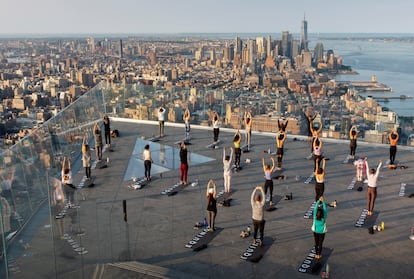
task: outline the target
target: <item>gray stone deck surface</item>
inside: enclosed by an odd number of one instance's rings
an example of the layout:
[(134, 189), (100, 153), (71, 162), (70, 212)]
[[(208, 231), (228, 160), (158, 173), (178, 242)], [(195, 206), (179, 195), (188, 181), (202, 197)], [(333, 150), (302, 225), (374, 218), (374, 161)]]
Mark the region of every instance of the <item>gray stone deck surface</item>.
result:
[[(11, 278), (110, 278), (310, 278), (316, 275), (299, 273), (298, 269), (313, 246), (312, 221), (303, 217), (314, 199), (314, 183), (304, 184), (305, 179), (312, 173), (313, 161), (304, 159), (310, 152), (310, 144), (303, 138), (291, 136), (286, 140), (283, 170), (286, 180), (274, 180), (274, 195), (284, 196), (292, 192), (293, 200), (280, 200), (275, 211), (265, 213), (265, 237), (272, 240), (266, 249), (262, 259), (256, 263), (243, 260), (240, 257), (252, 241), (252, 237), (242, 239), (238, 234), (251, 223), (250, 195), (253, 188), (264, 183), (261, 159), (271, 160), (264, 150), (275, 149), (275, 138), (267, 134), (254, 133), (252, 137), (252, 151), (241, 156), (243, 169), (232, 177), (231, 187), (236, 190), (230, 207), (218, 207), (216, 226), (224, 229), (203, 250), (196, 252), (184, 246), (199, 232), (193, 229), (194, 224), (206, 218), (206, 205), (205, 188), (210, 177), (215, 180), (219, 190), (223, 189), (222, 147), (232, 147), (233, 130), (220, 129), (221, 142), (218, 149), (205, 148), (213, 139), (212, 128), (192, 126), (189, 151), (213, 158), (211, 162), (189, 167), (189, 182), (199, 179), (198, 187), (188, 186), (174, 196), (161, 195), (161, 191), (179, 181), (179, 169), (153, 175), (157, 178), (141, 190), (131, 190), (127, 186), (131, 181), (124, 181), (124, 175), (137, 138), (143, 136), (147, 138), (158, 132), (157, 123), (126, 122), (114, 119), (111, 128), (120, 130), (120, 137), (113, 140), (113, 152), (105, 151), (104, 157), (110, 156), (108, 168), (91, 170), (95, 180), (95, 187), (78, 190), (80, 209), (71, 209), (63, 220), (64, 230), (89, 252), (83, 255), (76, 254), (66, 240), (62, 240), (56, 231), (55, 241), (51, 242), (49, 223), (56, 229), (58, 221), (46, 219), (29, 243), (31, 247), (15, 260), (21, 272), (11, 272)], [(324, 140), (324, 154), (330, 159), (326, 165), (325, 199), (329, 202), (337, 200), (338, 208), (329, 208), (328, 225), (324, 246), (333, 249), (329, 258), (330, 278), (412, 278), (414, 271), (414, 242), (408, 238), (414, 222), (413, 208), (414, 198), (399, 197), (401, 183), (414, 184), (413, 149), (398, 146), (397, 161), (409, 167), (406, 169), (381, 169), (375, 211), (380, 211), (375, 224), (385, 223), (385, 230), (371, 235), (366, 227), (359, 228), (354, 225), (366, 204), (366, 184), (362, 192), (347, 189), (354, 176), (355, 168), (352, 164), (342, 164), (349, 151), (348, 141)], [(387, 145), (375, 145), (358, 142), (357, 155), (367, 157), (371, 167), (376, 167), (379, 160), (387, 162), (389, 151)], [(184, 136), (184, 125), (167, 125), (161, 143), (172, 146)], [(83, 169), (76, 174), (75, 183), (80, 183), (84, 173)], [(123, 199), (127, 206), (127, 223), (123, 215)], [(55, 259), (44, 253), (53, 246)], [(80, 229), (86, 233), (81, 236), (74, 234)]]

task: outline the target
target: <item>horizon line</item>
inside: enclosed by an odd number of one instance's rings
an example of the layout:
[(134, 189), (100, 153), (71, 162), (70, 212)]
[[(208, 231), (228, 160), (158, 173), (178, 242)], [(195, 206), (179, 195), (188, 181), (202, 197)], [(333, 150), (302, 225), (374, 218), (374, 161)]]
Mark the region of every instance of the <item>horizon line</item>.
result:
[[(267, 32), (261, 31), (253, 32), (61, 32), (63, 33), (47, 32), (43, 33), (39, 32), (17, 32), (11, 33), (5, 32), (1, 32), (0, 36), (13, 35), (86, 35), (90, 34), (105, 35), (154, 35), (152, 34), (159, 35), (163, 35), (186, 34), (278, 34), (289, 30), (284, 30), (279, 32)], [(317, 34), (315, 35), (322, 34), (401, 34), (414, 35), (414, 32), (354, 32), (308, 32), (308, 34)], [(292, 34), (300, 34), (300, 32), (289, 32)]]

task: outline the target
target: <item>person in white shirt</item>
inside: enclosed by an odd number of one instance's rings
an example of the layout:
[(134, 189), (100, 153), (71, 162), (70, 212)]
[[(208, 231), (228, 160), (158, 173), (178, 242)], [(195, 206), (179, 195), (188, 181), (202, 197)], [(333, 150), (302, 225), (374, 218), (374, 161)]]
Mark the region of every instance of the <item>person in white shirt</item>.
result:
[(224, 173), (223, 171), (224, 183), (224, 188), (226, 193), (230, 193), (231, 177), (231, 167), (233, 152), (233, 148), (229, 148), (231, 149), (230, 155), (226, 155), (226, 149), (224, 146), (223, 151), (223, 167)]
[(214, 139), (214, 143), (216, 143), (218, 142), (219, 134), (220, 120), (218, 115), (217, 112), (214, 112), (212, 121), (213, 129)]
[(185, 123), (185, 138), (186, 140), (190, 140), (190, 115), (191, 117), (190, 112), (188, 108), (185, 111), (184, 116), (183, 114), (183, 119)]
[(62, 165), (62, 173), (61, 171), (62, 178), (62, 182), (65, 187), (65, 194), (67, 198), (69, 208), (73, 208), (72, 207), (74, 203), (74, 193), (76, 189), (76, 188), (73, 184), (73, 180), (71, 166), (71, 159), (66, 157), (64, 157)]
[(313, 143), (313, 149), (314, 167), (314, 172), (315, 172), (320, 168), (319, 163), (321, 162), (322, 156), (322, 145), (323, 145), (321, 140), (319, 137), (315, 137)]
[(142, 157), (144, 161), (145, 173), (145, 177), (147, 181), (150, 181), (151, 177), (151, 167), (153, 160), (152, 160), (149, 144), (145, 145), (144, 150), (142, 156)]
[(376, 199), (377, 193), (377, 181), (379, 174), (380, 169), (382, 165), (382, 161), (380, 159), (377, 169), (371, 168), (373, 169), (369, 169), (369, 167), (367, 159), (365, 159), (365, 161), (367, 176), (368, 183), (367, 192), (366, 197), (367, 195), (367, 205), (368, 215), (371, 216), (373, 212), (374, 208), (374, 204)]
[(161, 107), (160, 106), (158, 113), (159, 129), (159, 133), (160, 137), (163, 137), (164, 135), (164, 129), (165, 115), (166, 111), (165, 108)]

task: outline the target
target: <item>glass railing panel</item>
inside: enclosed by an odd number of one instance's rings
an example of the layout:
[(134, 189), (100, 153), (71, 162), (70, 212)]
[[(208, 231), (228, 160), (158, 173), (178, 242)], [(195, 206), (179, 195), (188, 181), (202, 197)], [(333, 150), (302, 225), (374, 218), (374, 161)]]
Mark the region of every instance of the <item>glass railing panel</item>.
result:
[[(92, 128), (96, 120), (101, 119), (105, 112), (102, 90), (97, 87), (81, 97), (54, 117), (19, 141), (0, 156), (1, 166), (0, 172), (2, 176), (1, 183), (2, 192), (0, 194), (2, 203), (1, 222), (1, 245), (2, 255), (0, 261), (0, 278), (12, 278), (16, 276), (24, 278), (29, 278), (34, 266), (42, 266), (42, 278), (55, 278), (64, 277), (69, 273), (78, 278), (82, 278), (82, 263), (83, 251), (75, 251), (66, 238), (65, 234), (70, 235), (73, 240), (80, 237), (77, 230), (80, 226), (80, 219), (75, 209), (65, 219), (55, 217), (64, 210), (64, 204), (59, 205), (55, 203), (55, 185), (60, 184), (62, 159), (65, 155), (73, 160), (73, 173), (75, 174), (81, 165), (80, 155), (82, 142), (84, 137), (92, 139)], [(34, 239), (35, 235), (51, 240), (39, 243)], [(73, 257), (72, 266), (68, 266), (65, 257)], [(39, 253), (36, 258), (33, 251)], [(16, 264), (18, 258), (21, 264)], [(43, 264), (48, 261), (48, 265)]]

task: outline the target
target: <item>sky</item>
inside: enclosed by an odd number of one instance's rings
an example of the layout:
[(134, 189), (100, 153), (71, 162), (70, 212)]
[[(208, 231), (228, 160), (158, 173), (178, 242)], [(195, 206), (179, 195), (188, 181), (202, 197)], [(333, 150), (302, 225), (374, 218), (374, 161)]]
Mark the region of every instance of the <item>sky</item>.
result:
[(159, 33), (163, 34), (186, 33), (280, 33), (285, 30), (294, 33), (300, 33), (301, 21), (306, 17), (309, 33), (414, 33), (414, 1), (405, 0), (282, 0), (173, 0), (14, 0), (0, 0), (0, 34), (144, 34)]

